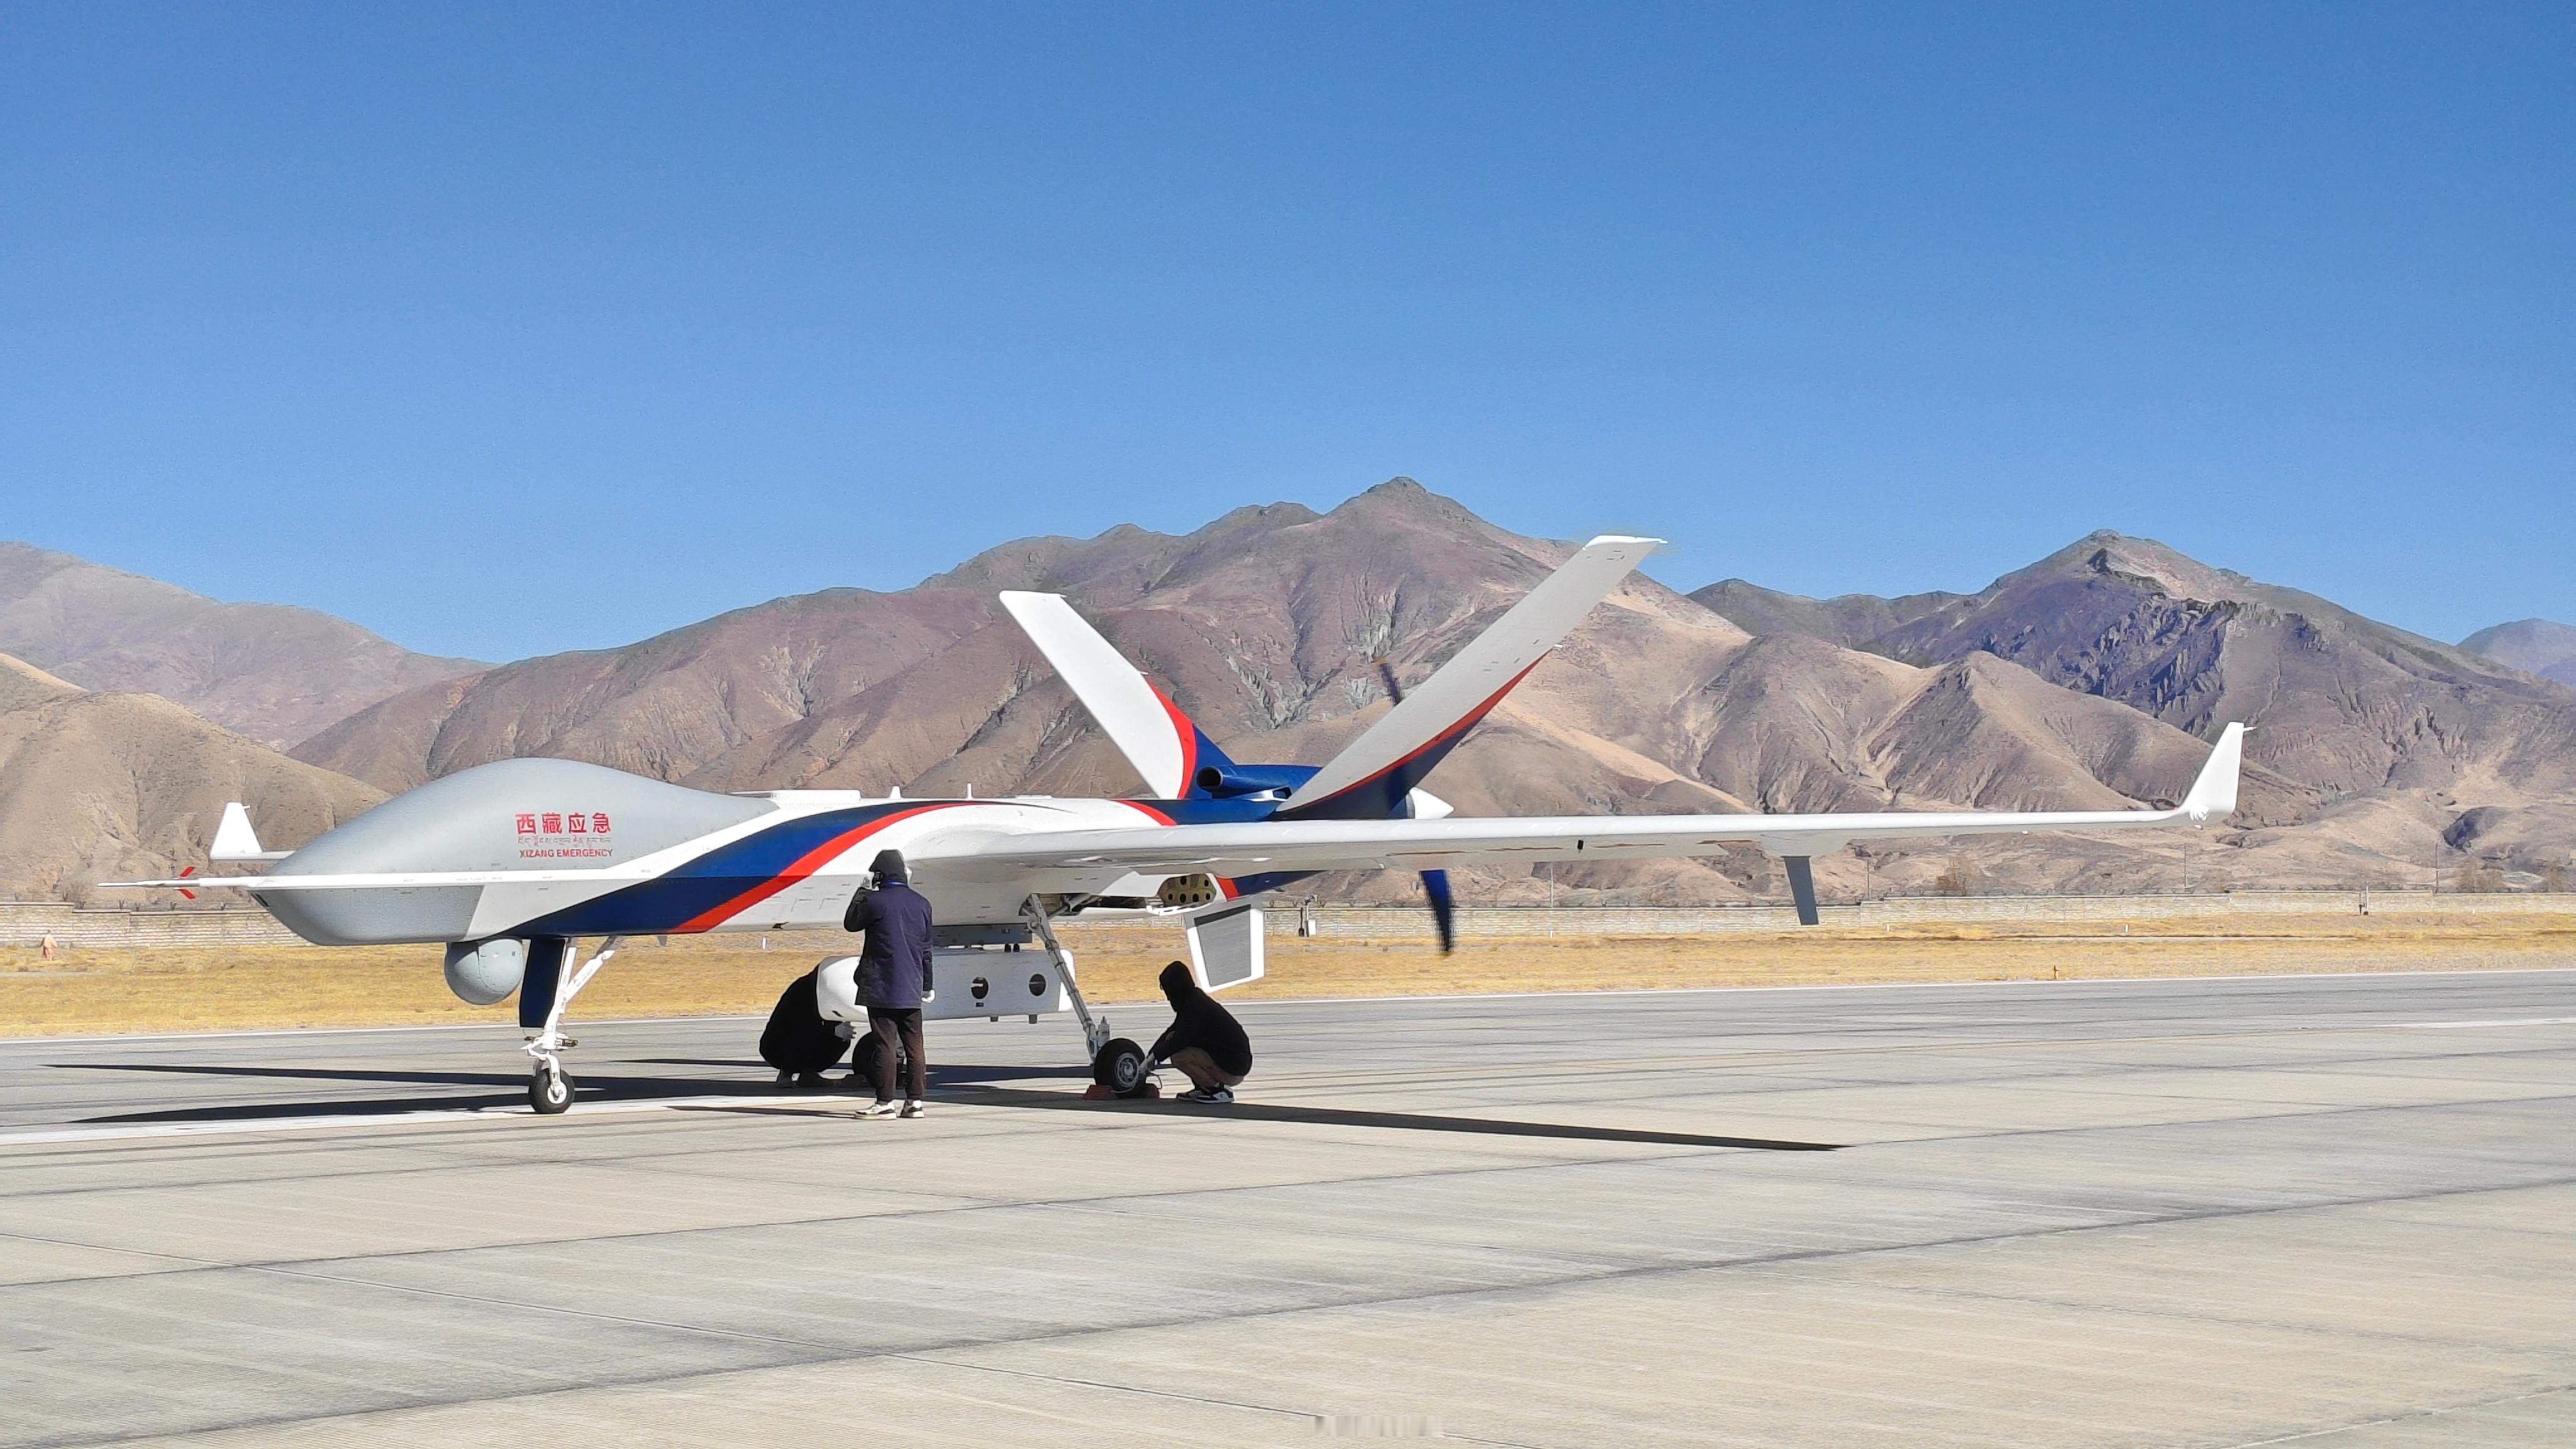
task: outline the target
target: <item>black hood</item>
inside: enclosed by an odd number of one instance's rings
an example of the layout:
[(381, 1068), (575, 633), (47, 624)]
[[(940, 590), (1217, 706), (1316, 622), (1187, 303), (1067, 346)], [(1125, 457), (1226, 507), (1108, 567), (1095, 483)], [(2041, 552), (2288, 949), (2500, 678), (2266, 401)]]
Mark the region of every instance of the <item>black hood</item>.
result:
[(908, 879), (906, 862), (900, 851), (890, 848), (879, 851), (871, 865), (871, 871), (880, 885), (907, 883)]
[(1187, 1002), (1204, 997), (1205, 993), (1198, 987), (1187, 966), (1180, 961), (1173, 961), (1164, 968), (1159, 977), (1161, 987), (1168, 1000), (1176, 1009)]

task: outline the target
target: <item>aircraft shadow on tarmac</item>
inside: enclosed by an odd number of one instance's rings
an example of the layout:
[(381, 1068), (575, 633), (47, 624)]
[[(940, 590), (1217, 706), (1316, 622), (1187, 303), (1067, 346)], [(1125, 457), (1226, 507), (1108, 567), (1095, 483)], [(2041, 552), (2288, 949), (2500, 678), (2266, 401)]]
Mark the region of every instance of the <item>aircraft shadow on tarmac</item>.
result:
[[(1241, 1102), (1212, 1107), (1164, 1099), (1094, 1100), (1066, 1093), (993, 1087), (950, 1094), (949, 1099), (964, 1105), (1295, 1123), (1299, 1124), (1769, 1151), (1818, 1152), (1839, 1150), (1840, 1144), (1369, 1110)], [(709, 1105), (680, 1109), (735, 1114), (813, 1115), (795, 1108)]]
[[(944, 1099), (967, 1105), (1209, 1118), (1331, 1126), (1766, 1151), (1833, 1151), (1838, 1144), (1677, 1132), (1240, 1101), (1214, 1108), (1164, 1099), (1093, 1100), (1063, 1091), (1038, 1091), (995, 1085), (1014, 1080), (1081, 1078), (1082, 1071), (1063, 1068), (950, 1066), (932, 1068), (932, 1080)], [(406, 1069), (318, 1068), (86, 1062), (48, 1064), (60, 1069), (149, 1073), (185, 1076), (486, 1089), (467, 1093), (244, 1103), (111, 1114), (83, 1119), (88, 1124), (174, 1123), (272, 1120), (319, 1116), (399, 1116), (415, 1112), (505, 1109), (525, 1104), (525, 1078), (513, 1074)], [(578, 1079), (578, 1099), (598, 1103), (727, 1097), (765, 1100), (828, 1097), (849, 1084), (844, 1076), (819, 1089), (788, 1089), (767, 1081), (621, 1076), (590, 1072)], [(692, 1105), (681, 1110), (812, 1117), (810, 1107)], [(706, 1066), (768, 1071), (758, 1062), (711, 1059), (643, 1059), (633, 1064)]]
[[(480, 1092), (238, 1103), (117, 1113), (80, 1119), (86, 1124), (177, 1123), (286, 1119), (316, 1116), (392, 1116), (425, 1111), (460, 1111), (525, 1106), (527, 1078), (524, 1074), (413, 1069), (307, 1068), (154, 1063), (55, 1062), (47, 1065), (64, 1070), (131, 1072), (181, 1076), (488, 1089)], [(848, 1086), (847, 1077), (835, 1076), (825, 1088), (785, 1089), (764, 1076), (758, 1081), (631, 1076), (591, 1070), (577, 1077), (577, 1101), (599, 1103), (647, 1101), (672, 1098), (739, 1097), (767, 1100), (827, 1097)], [(1087, 1073), (1075, 1068), (933, 1066), (932, 1084), (952, 1092), (993, 1082), (1038, 1079), (1087, 1079)], [(771, 1070), (763, 1062), (702, 1059), (646, 1059), (631, 1064), (729, 1067), (766, 1074)]]

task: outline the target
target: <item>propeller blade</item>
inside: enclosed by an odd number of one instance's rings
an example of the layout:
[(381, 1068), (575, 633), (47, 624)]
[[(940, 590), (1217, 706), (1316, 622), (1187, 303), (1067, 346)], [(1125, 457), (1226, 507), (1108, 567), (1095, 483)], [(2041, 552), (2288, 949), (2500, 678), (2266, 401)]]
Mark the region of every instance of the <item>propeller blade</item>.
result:
[(1454, 900), (1446, 871), (1437, 869), (1420, 872), (1421, 878), (1433, 914), (1442, 953), (1449, 954), (1454, 949)]
[[(1450, 954), (1454, 948), (1454, 901), (1446, 870), (1430, 870), (1419, 873), (1433, 915), (1442, 954)], [(1400, 704), (1404, 696), (1394, 671), (1386, 658), (1380, 656), (1375, 662), (1391, 704)]]
[(1403, 699), (1403, 694), (1391, 665), (1385, 657), (1381, 656), (1374, 661), (1379, 672), (1391, 704), (1400, 704)]

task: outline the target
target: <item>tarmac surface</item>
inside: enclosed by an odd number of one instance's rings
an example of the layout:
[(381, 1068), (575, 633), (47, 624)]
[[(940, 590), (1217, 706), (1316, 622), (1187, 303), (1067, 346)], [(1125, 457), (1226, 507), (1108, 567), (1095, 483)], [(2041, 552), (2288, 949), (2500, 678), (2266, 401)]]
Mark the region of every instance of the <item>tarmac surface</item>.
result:
[[(0, 1444), (1245, 1444), (1404, 1434), (1513, 1445), (2391, 1445), (2576, 1443), (2576, 971), (1506, 997), (1244, 1006), (1261, 1059), (1238, 1107), (1082, 1103), (1071, 1020), (934, 1025), (935, 1111), (921, 1121), (852, 1121), (848, 1095), (781, 1093), (753, 1057), (754, 1020), (584, 1025), (569, 1116), (528, 1116), (514, 1030), (474, 1027), (0, 1043)], [(1113, 1012), (1141, 1040), (1161, 1012)]]

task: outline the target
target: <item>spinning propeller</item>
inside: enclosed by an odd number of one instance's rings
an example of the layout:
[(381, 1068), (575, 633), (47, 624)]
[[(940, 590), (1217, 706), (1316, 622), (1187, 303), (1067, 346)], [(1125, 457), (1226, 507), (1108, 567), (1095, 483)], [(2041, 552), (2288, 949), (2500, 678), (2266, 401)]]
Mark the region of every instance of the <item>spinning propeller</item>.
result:
[[(1454, 898), (1445, 868), (1420, 871), (1420, 877), (1435, 923), (1441, 950), (1446, 955), (1454, 949)], [(1391, 704), (1400, 704), (1404, 696), (1392, 667), (1382, 655), (1375, 662)]]

